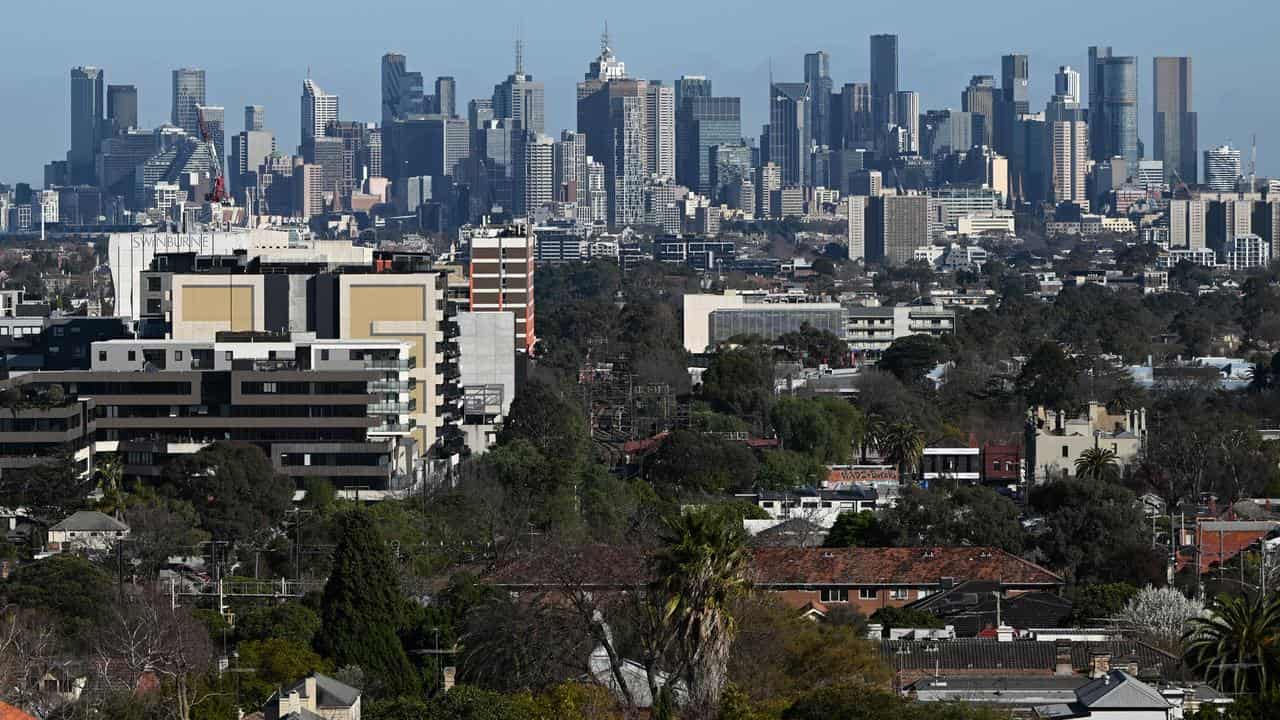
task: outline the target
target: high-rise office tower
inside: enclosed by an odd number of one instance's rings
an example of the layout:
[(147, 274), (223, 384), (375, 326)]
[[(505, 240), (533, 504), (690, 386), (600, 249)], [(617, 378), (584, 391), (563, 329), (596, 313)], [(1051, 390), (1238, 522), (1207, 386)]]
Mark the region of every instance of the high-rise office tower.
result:
[(557, 201), (581, 206), (586, 197), (588, 179), (587, 170), (586, 137), (581, 133), (563, 130), (559, 141), (555, 143), (553, 177)]
[(832, 142), (831, 117), (833, 84), (830, 75), (830, 55), (823, 50), (804, 55), (804, 82), (808, 86), (809, 104), (809, 118), (810, 136), (813, 144), (830, 146)]
[(1190, 57), (1155, 57), (1153, 63), (1154, 95), (1153, 129), (1154, 159), (1163, 161), (1166, 184), (1174, 185), (1179, 176), (1189, 183), (1198, 177), (1198, 118), (1192, 104), (1192, 62)]
[(900, 128), (905, 132), (906, 140), (900, 151), (905, 154), (919, 154), (921, 149), (920, 140), (920, 97), (917, 91), (900, 91), (895, 94), (894, 101), (894, 125)]
[(809, 148), (811, 136), (808, 120), (810, 116), (808, 110), (808, 86), (804, 83), (772, 83), (770, 89), (770, 111), (768, 160), (779, 166), (783, 186), (808, 186)]
[(994, 77), (989, 75), (974, 75), (962, 95), (962, 110), (971, 113), (974, 123), (974, 145), (993, 145), (994, 117), (996, 102), (996, 91)]
[(471, 128), (475, 129), (486, 127), (489, 121), (495, 119), (492, 100), (491, 98), (477, 98), (468, 101), (468, 121)]
[(71, 69), (71, 143), (67, 158), (71, 183), (77, 184), (95, 184), (96, 156), (100, 142), (103, 138), (104, 74), (100, 68), (83, 66)]
[(1088, 127), (1085, 113), (1076, 102), (1068, 102), (1064, 96), (1056, 96), (1046, 107), (1045, 122), (1049, 148), (1049, 178), (1050, 198), (1055, 204), (1069, 202), (1088, 210), (1088, 196), (1085, 184), (1089, 157), (1088, 146)]
[(672, 87), (650, 82), (646, 89), (646, 174), (673, 179), (675, 175), (676, 150), (675, 145), (675, 111), (674, 92)]
[(1241, 173), (1241, 154), (1239, 150), (1226, 144), (1205, 151), (1204, 174), (1204, 184), (1213, 190), (1227, 192), (1234, 191)]
[(1001, 88), (996, 110), (995, 126), (993, 135), (997, 151), (1013, 159), (1018, 153), (1015, 143), (1016, 128), (1019, 116), (1030, 113), (1029, 96), (1029, 59), (1026, 54), (1012, 53), (1003, 56), (1001, 64)]
[(697, 75), (684, 75), (674, 82), (674, 96), (678, 114), (684, 106), (686, 99), (696, 97), (710, 97), (712, 93), (712, 81), (705, 76)]
[(107, 121), (104, 130), (104, 134), (112, 136), (118, 135), (138, 127), (138, 97), (136, 85), (108, 85), (106, 92), (106, 115)]
[(493, 115), (495, 119), (510, 119), (514, 129), (527, 130), (536, 134), (544, 133), (545, 101), (545, 90), (542, 83), (533, 81), (533, 76), (524, 72), (523, 57), (523, 41), (517, 41), (516, 46), (514, 72), (505, 80), (495, 86), (492, 96)]
[(840, 109), (842, 148), (870, 150), (874, 148), (875, 138), (871, 92), (869, 83), (847, 83), (843, 86), (839, 103)]
[(206, 104), (206, 75), (203, 69), (181, 68), (172, 71), (172, 90), (171, 123), (194, 137), (200, 137), (197, 107)]
[(215, 147), (220, 164), (225, 166), (226, 162), (225, 131), (225, 109), (220, 106), (198, 106), (197, 111), (211, 142)]
[(1137, 62), (1135, 57), (1110, 55), (1110, 48), (1105, 48), (1105, 54), (1095, 48), (1090, 48), (1091, 57), (1096, 54), (1090, 73), (1091, 79), (1096, 81), (1096, 87), (1091, 85), (1089, 93), (1091, 104), (1089, 110), (1090, 135), (1093, 159), (1100, 161), (1116, 156), (1124, 157), (1128, 167), (1136, 167), (1138, 159), (1138, 127), (1137, 114), (1138, 92)]
[(242, 205), (248, 205), (248, 191), (251, 187), (256, 191), (258, 184), (258, 168), (267, 161), (276, 148), (273, 134), (263, 130), (252, 130), (246, 129), (231, 138), (230, 164), (227, 174), (232, 183), (232, 192)]
[(456, 107), (456, 80), (451, 76), (441, 76), (436, 79), (435, 84), (436, 112), (451, 117), (457, 116)]
[(1060, 66), (1054, 77), (1055, 81), (1054, 97), (1064, 102), (1079, 107), (1081, 100), (1081, 78), (1080, 73), (1069, 66)]
[(646, 127), (648, 81), (627, 78), (624, 63), (617, 59), (609, 45), (607, 34), (602, 36), (600, 55), (591, 62), (583, 80), (577, 84), (577, 129), (587, 137), (587, 152), (604, 166), (605, 185), (608, 198), (608, 223), (615, 228), (642, 222), (644, 213), (643, 188), (648, 155), (647, 148), (649, 134)]
[(325, 93), (311, 78), (304, 79), (301, 101), (301, 136), (304, 143), (310, 139), (324, 136), (326, 128), (330, 122), (336, 122), (339, 118), (339, 96)]
[(677, 168), (677, 176), (680, 183), (708, 197), (712, 191), (711, 162), (710, 152), (713, 147), (737, 145), (741, 143), (741, 100), (735, 97), (686, 97), (683, 116), (686, 125), (685, 144), (678, 154), (682, 165)]
[(423, 78), (421, 72), (408, 72), (406, 57), (399, 53), (387, 53), (381, 59), (381, 72), (382, 120), (383, 127), (389, 126), (394, 120), (426, 113)]
[(244, 130), (252, 132), (265, 130), (265, 108), (261, 105), (246, 105), (244, 109)]
[(894, 114), (899, 81), (898, 54), (898, 36), (891, 34), (877, 34), (870, 37), (870, 86), (872, 109), (873, 132), (876, 138), (881, 138), (895, 119)]
[(513, 149), (515, 186), (514, 190), (515, 214), (519, 216), (528, 216), (554, 202), (554, 140), (549, 136), (520, 131)]

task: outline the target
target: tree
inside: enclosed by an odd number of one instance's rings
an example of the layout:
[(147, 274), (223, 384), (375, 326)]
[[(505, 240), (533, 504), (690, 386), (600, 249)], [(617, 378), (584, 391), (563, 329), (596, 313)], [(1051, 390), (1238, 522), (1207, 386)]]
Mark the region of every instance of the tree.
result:
[(760, 489), (777, 490), (785, 490), (802, 487), (819, 487), (826, 474), (826, 466), (807, 455), (789, 450), (773, 450), (764, 452), (755, 477), (755, 486)]
[(877, 365), (881, 369), (891, 373), (907, 386), (914, 386), (922, 382), (926, 374), (948, 357), (947, 349), (940, 341), (930, 335), (916, 334), (897, 339), (884, 351)]
[(1209, 606), (1207, 616), (1192, 618), (1183, 639), (1187, 664), (1218, 690), (1233, 693), (1274, 693), (1280, 680), (1280, 653), (1277, 649), (1280, 638), (1280, 597), (1255, 594), (1247, 596), (1220, 595)]
[(282, 604), (263, 607), (255, 607), (246, 612), (238, 614), (236, 621), (236, 634), (238, 641), (262, 641), (270, 639), (283, 639), (302, 646), (310, 646), (321, 628), (320, 616), (308, 606), (300, 602), (287, 602)]
[(866, 422), (861, 413), (855, 406), (836, 398), (807, 399), (790, 398), (775, 403), (770, 414), (771, 422), (784, 448), (808, 454), (818, 461), (826, 463), (845, 463), (852, 457), (854, 445), (865, 431)]
[(1085, 626), (1092, 621), (1105, 620), (1118, 615), (1138, 592), (1138, 588), (1130, 583), (1096, 583), (1076, 585), (1072, 597), (1072, 621), (1078, 626)]
[(804, 362), (807, 367), (815, 367), (822, 364), (837, 368), (848, 367), (850, 360), (849, 345), (832, 332), (825, 330), (817, 330), (805, 322), (798, 331), (786, 333), (778, 337), (777, 342), (793, 359)]
[(995, 546), (1012, 553), (1021, 552), (1023, 545), (1023, 530), (1019, 520), (1019, 509), (1012, 501), (989, 488), (978, 486), (955, 486), (936, 482), (931, 488), (908, 487), (904, 489), (897, 503), (884, 514), (883, 525), (893, 545), (904, 546), (937, 545), (970, 545)]
[(1029, 404), (1055, 409), (1067, 409), (1076, 402), (1077, 369), (1074, 362), (1068, 357), (1057, 343), (1045, 342), (1038, 347), (1027, 360), (1017, 381), (1017, 386)]
[(12, 604), (20, 608), (44, 611), (53, 615), (64, 636), (75, 642), (85, 641), (94, 627), (98, 626), (106, 619), (112, 603), (113, 585), (111, 576), (90, 561), (77, 555), (59, 554), (39, 562), (18, 567), (6, 581), (0, 581), (0, 606)]
[(64, 518), (84, 506), (86, 497), (94, 488), (95, 480), (90, 474), (81, 472), (71, 455), (65, 451), (47, 458), (32, 467), (0, 474), (0, 506), (25, 508), (36, 517), (52, 524)]
[(702, 376), (701, 396), (716, 410), (747, 420), (758, 430), (762, 429), (774, 394), (773, 360), (770, 349), (761, 345), (748, 345), (738, 348), (721, 350), (714, 355), (709, 366)]
[(240, 541), (248, 540), (276, 526), (291, 503), (294, 487), (287, 477), (278, 474), (262, 450), (255, 445), (239, 442), (219, 442), (202, 449), (196, 454), (175, 460), (166, 470), (166, 480), (178, 497), (191, 503), (200, 519), (200, 526), (217, 540)]
[(898, 469), (899, 477), (905, 481), (915, 469), (921, 458), (925, 447), (924, 435), (918, 428), (910, 424), (900, 422), (887, 426), (876, 439), (876, 444), (884, 460)]
[(399, 582), (387, 545), (366, 512), (351, 509), (340, 517), (341, 534), (335, 551), (332, 571), (324, 589), (321, 606), (322, 625), (325, 631), (317, 637), (318, 649), (338, 665), (358, 665), (376, 682), (369, 690), (372, 696), (391, 696), (416, 692), (420, 683), (396, 633), (405, 617), (404, 599), (401, 595)]
[(661, 496), (674, 499), (685, 493), (716, 493), (748, 483), (755, 477), (756, 461), (750, 450), (740, 442), (683, 430), (675, 430), (662, 440), (657, 449), (642, 461), (642, 471), (646, 480), (651, 483)]
[(527, 440), (542, 456), (559, 458), (567, 465), (574, 465), (585, 458), (589, 442), (580, 407), (551, 386), (539, 380), (530, 380), (524, 384), (513, 400), (498, 437), (499, 445), (505, 445), (517, 440)]
[(209, 534), (199, 528), (199, 518), (191, 502), (157, 495), (147, 487), (140, 492), (129, 495), (123, 513), (123, 519), (130, 527), (129, 542), (120, 550), (138, 561), (136, 570), (140, 575), (151, 577), (176, 553), (190, 551), (209, 538)]
[(1052, 482), (1035, 488), (1030, 495), (1030, 506), (1044, 517), (1044, 532), (1037, 537), (1036, 545), (1046, 556), (1050, 565), (1062, 571), (1067, 578), (1078, 583), (1127, 581), (1144, 584), (1161, 582), (1165, 571), (1165, 561), (1151, 546), (1150, 539), (1144, 527), (1144, 518), (1132, 492), (1119, 484), (1077, 478)]
[(826, 538), (824, 546), (833, 548), (844, 547), (880, 547), (888, 544), (888, 534), (873, 511), (865, 510), (860, 512), (843, 512), (838, 515)]
[(263, 640), (253, 640), (239, 643), (236, 650), (239, 654), (238, 667), (254, 669), (252, 673), (247, 673), (240, 681), (240, 693), (245, 706), (254, 707), (259, 706), (277, 689), (317, 671), (329, 671), (329, 665), (308, 646), (289, 639), (277, 637)]
[(713, 513), (694, 510), (669, 521), (662, 536), (662, 547), (653, 555), (654, 588), (663, 600), (663, 617), (672, 630), (682, 658), (689, 700), (688, 707), (694, 718), (711, 718), (715, 716), (725, 686), (729, 653), (737, 630), (729, 605), (747, 589), (748, 581), (746, 577), (747, 557), (741, 525), (732, 526)]
[(1177, 653), (1181, 651), (1181, 640), (1190, 621), (1204, 614), (1204, 605), (1199, 601), (1187, 598), (1180, 590), (1171, 587), (1159, 588), (1148, 586), (1137, 592), (1118, 615), (1119, 620), (1138, 632), (1140, 636), (1159, 647)]
[(881, 624), (885, 631), (895, 628), (942, 628), (945, 624), (940, 618), (926, 611), (911, 608), (887, 606), (880, 608), (869, 617), (871, 622)]
[(1118, 456), (1114, 450), (1096, 447), (1085, 449), (1075, 461), (1075, 470), (1078, 477), (1101, 481), (1118, 480), (1119, 472)]

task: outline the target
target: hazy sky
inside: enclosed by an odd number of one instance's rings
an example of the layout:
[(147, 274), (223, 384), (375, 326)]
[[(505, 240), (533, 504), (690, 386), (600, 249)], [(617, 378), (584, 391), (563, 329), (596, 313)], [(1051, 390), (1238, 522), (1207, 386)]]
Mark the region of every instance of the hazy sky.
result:
[(960, 94), (972, 74), (999, 74), (1000, 55), (1015, 51), (1030, 53), (1033, 110), (1044, 107), (1058, 65), (1069, 64), (1083, 72), (1088, 45), (1113, 45), (1116, 54), (1140, 57), (1140, 136), (1151, 150), (1151, 57), (1190, 54), (1194, 63), (1194, 103), (1200, 115), (1200, 149), (1229, 140), (1247, 154), (1251, 135), (1258, 134), (1258, 174), (1280, 174), (1280, 93), (1276, 88), (1280, 58), (1274, 46), (1280, 12), (1256, 0), (1222, 0), (1193, 4), (1080, 0), (1048, 6), (1040, 2), (858, 2), (819, 0), (798, 3), (652, 0), (624, 3), (488, 0), (467, 2), (246, 0), (176, 3), (171, 0), (15, 0), (5, 3), (0, 29), (0, 182), (41, 182), (44, 162), (64, 156), (69, 144), (69, 68), (79, 64), (104, 67), (107, 83), (138, 85), (141, 123), (149, 127), (169, 120), (170, 69), (190, 65), (208, 70), (208, 104), (226, 106), (228, 135), (242, 130), (242, 106), (262, 103), (281, 151), (293, 151), (299, 139), (299, 94), (307, 70), (324, 90), (341, 95), (342, 119), (375, 121), (380, 115), (379, 58), (389, 49), (406, 53), (410, 67), (427, 77), (456, 76), (460, 110), (469, 98), (491, 95), (492, 86), (512, 71), (514, 37), (523, 29), (526, 70), (547, 86), (547, 133), (575, 126), (574, 87), (597, 52), (601, 27), (608, 20), (614, 48), (632, 76), (670, 81), (684, 73), (710, 75), (716, 94), (742, 96), (744, 134), (756, 136), (764, 119), (770, 61), (776, 80), (801, 80), (805, 51), (828, 50), (834, 83), (868, 79), (868, 35), (888, 31), (900, 35), (901, 88), (921, 91), (921, 109), (960, 107)]

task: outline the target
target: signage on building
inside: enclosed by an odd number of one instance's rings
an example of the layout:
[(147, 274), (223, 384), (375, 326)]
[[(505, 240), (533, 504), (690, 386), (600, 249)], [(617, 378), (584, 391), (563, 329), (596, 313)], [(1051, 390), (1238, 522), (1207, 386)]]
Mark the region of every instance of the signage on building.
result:
[(825, 485), (825, 489), (848, 489), (857, 484), (880, 483), (898, 483), (898, 470), (891, 466), (869, 466), (829, 466), (828, 476)]

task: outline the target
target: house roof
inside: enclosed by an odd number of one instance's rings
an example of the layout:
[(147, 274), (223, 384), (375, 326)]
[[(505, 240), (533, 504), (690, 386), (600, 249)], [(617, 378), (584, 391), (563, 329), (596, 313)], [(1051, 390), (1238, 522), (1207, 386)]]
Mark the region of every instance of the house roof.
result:
[[(1064, 579), (1042, 567), (995, 548), (975, 547), (915, 548), (834, 548), (756, 547), (751, 549), (749, 577), (759, 588), (772, 589), (800, 586), (937, 585), (944, 579), (996, 581), (1005, 586), (1034, 587), (1054, 587), (1062, 584)], [(629, 587), (645, 582), (649, 575), (644, 551), (640, 548), (604, 545), (589, 545), (570, 548), (552, 547), (519, 557), (494, 571), (488, 578), (493, 585), (513, 587), (559, 587), (571, 583), (585, 587)]]
[(1061, 577), (1042, 567), (996, 548), (980, 547), (931, 547), (927, 548), (759, 548), (753, 549), (753, 582), (758, 586), (882, 585), (886, 584), (919, 585), (938, 585), (943, 579), (996, 581), (1006, 585), (1056, 587), (1064, 582)]
[(0, 720), (38, 720), (33, 716), (28, 714), (11, 705), (0, 701)]
[[(328, 676), (318, 673), (313, 673), (317, 692), (317, 707), (350, 707), (359, 699), (361, 692), (357, 689)], [(297, 690), (301, 696), (305, 694), (305, 678), (285, 691), (286, 695)]]
[(995, 593), (999, 587), (997, 582), (979, 580), (962, 582), (950, 590), (932, 594), (907, 606), (912, 608), (928, 611), (945, 620), (947, 624), (954, 627), (959, 638), (977, 636), (985, 628), (1003, 624), (1019, 629), (1038, 627), (1061, 627), (1070, 615), (1072, 606), (1070, 601), (1050, 592), (1034, 591), (1000, 599), (998, 608)]
[[(957, 638), (953, 640), (881, 640), (881, 658), (898, 671), (946, 671), (971, 673), (1021, 671), (1037, 671), (1047, 674), (1053, 673), (1057, 666), (1057, 642), (1029, 640), (998, 641), (994, 640)], [(1181, 668), (1180, 658), (1135, 640), (1113, 640), (1096, 642), (1069, 642), (1072, 667), (1078, 671), (1089, 669), (1093, 656), (1101, 654), (1111, 654), (1113, 664), (1134, 660), (1141, 671), (1155, 671), (1163, 677), (1174, 677)]]
[(103, 513), (96, 511), (82, 511), (76, 512), (50, 528), (51, 531), (76, 531), (125, 532), (129, 531), (129, 526)]
[(1156, 689), (1121, 670), (1113, 670), (1079, 688), (1076, 693), (1078, 702), (1090, 710), (1160, 710), (1167, 709), (1172, 706)]

